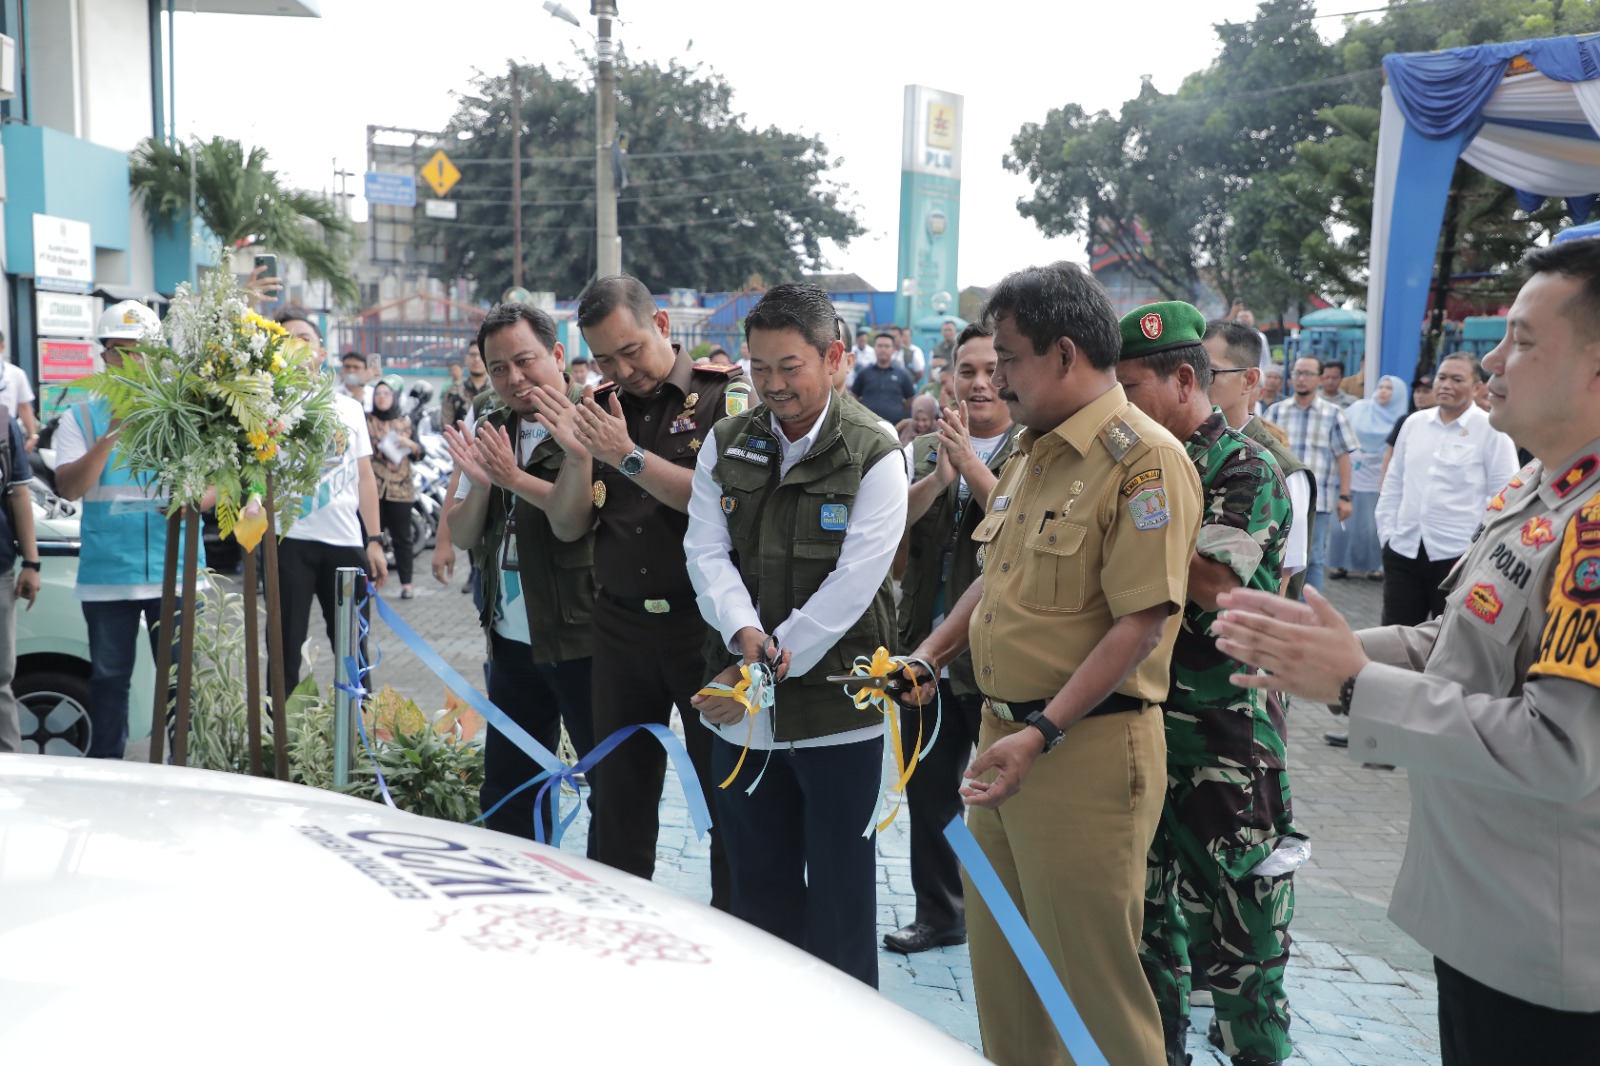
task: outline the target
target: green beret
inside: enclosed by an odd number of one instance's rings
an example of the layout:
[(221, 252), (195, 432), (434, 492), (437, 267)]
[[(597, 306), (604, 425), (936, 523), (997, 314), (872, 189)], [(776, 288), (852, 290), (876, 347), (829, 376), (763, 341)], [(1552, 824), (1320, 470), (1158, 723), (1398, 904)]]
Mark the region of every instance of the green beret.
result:
[(1121, 360), (1134, 359), (1177, 348), (1200, 344), (1203, 339), (1207, 324), (1205, 318), (1197, 308), (1185, 302), (1168, 301), (1144, 305), (1130, 312), (1120, 320), (1122, 344)]

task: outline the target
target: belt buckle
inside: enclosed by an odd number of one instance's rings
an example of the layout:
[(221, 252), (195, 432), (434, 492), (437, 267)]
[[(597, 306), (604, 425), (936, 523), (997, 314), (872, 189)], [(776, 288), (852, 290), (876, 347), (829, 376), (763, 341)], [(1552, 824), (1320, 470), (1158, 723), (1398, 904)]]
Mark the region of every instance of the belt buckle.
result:
[(664, 599), (644, 599), (644, 608), (647, 613), (656, 614), (665, 614), (670, 612), (670, 605), (668, 601)]
[(993, 699), (989, 699), (988, 703), (991, 710), (996, 716), (1002, 720), (1009, 721), (1016, 721), (1012, 716), (1010, 705), (1006, 702)]

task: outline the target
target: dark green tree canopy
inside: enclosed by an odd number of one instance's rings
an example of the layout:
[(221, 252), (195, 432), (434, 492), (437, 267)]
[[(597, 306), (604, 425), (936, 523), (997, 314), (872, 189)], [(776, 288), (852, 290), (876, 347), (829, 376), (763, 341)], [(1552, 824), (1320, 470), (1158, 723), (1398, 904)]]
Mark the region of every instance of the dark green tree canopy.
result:
[[(623, 267), (658, 292), (677, 285), (712, 290), (740, 288), (753, 274), (775, 283), (821, 269), (823, 238), (843, 244), (864, 232), (843, 200), (844, 187), (828, 178), (832, 166), (823, 142), (772, 128), (754, 129), (732, 107), (732, 89), (724, 79), (699, 67), (628, 62), (624, 57), (617, 68), (617, 123), (628, 143), (627, 186), (618, 193), (618, 219)], [(521, 68), (523, 285), (572, 297), (595, 271), (594, 104), (590, 86), (540, 66)], [(419, 240), (444, 247), (446, 274), (477, 279), (480, 294), (493, 299), (512, 284), (510, 77), (504, 74), (477, 78), (446, 130), (464, 176), (449, 197), (459, 203), (457, 220), (419, 222)]]
[[(1029, 178), (1035, 191), (1017, 207), (1048, 235), (1079, 236), (1125, 256), (1131, 268), (1172, 298), (1193, 299), (1202, 283), (1274, 314), (1289, 310), (1314, 292), (1337, 298), (1365, 296), (1383, 55), (1600, 30), (1600, 4), (1592, 0), (1441, 0), (1392, 6), (1374, 20), (1318, 23), (1311, 0), (1264, 0), (1251, 22), (1216, 26), (1221, 52), (1208, 66), (1188, 76), (1174, 94), (1159, 93), (1148, 81), (1115, 115), (1067, 103), (1018, 131), (1005, 165)], [(1561, 224), (1562, 206), (1552, 203), (1530, 217), (1517, 213), (1511, 191), (1463, 165), (1454, 187), (1462, 208), (1454, 272), (1495, 272), (1514, 262), (1539, 233)]]

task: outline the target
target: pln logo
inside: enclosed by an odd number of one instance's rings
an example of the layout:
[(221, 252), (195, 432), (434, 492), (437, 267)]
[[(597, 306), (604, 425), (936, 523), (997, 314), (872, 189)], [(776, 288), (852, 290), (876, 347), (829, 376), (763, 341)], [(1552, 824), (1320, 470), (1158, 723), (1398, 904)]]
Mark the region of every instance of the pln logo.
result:
[(938, 102), (929, 102), (927, 112), (926, 143), (929, 149), (953, 150), (955, 146), (956, 122), (956, 113), (954, 105)]

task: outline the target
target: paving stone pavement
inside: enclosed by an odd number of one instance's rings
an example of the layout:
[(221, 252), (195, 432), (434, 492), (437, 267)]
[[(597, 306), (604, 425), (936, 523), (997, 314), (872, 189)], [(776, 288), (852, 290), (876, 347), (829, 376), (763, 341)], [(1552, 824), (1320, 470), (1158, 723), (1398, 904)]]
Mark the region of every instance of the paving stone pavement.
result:
[[(1385, 909), (1405, 845), (1410, 803), (1404, 772), (1366, 769), (1323, 742), (1322, 733), (1340, 725), (1322, 706), (1297, 703), (1290, 708), (1290, 765), (1297, 823), (1312, 839), (1313, 858), (1298, 876), (1293, 955), (1287, 976), (1297, 1063), (1306, 1066), (1373, 1066), (1440, 1062), (1431, 957), (1385, 918)], [(885, 951), (879, 956), (882, 993), (974, 1047), (980, 1046), (969, 956), (965, 945), (904, 957)], [(469, 597), (432, 581), (425, 552), (417, 563), (416, 600), (399, 601), (397, 588), (389, 589), (392, 606), (448, 661), (470, 680), (481, 680), (482, 638)], [(656, 881), (702, 903), (709, 899), (706, 844), (694, 839), (678, 785), (670, 780), (662, 814)], [(914, 905), (909, 878), (907, 819), (903, 813), (878, 840), (879, 929), (885, 933), (913, 920)], [(384, 657), (374, 677), (427, 707), (443, 705), (443, 684), (376, 621), (375, 642)], [(1328, 583), (1328, 595), (1357, 627), (1376, 624), (1380, 586), (1362, 580)], [(1227, 1061), (1203, 1040), (1211, 1014), (1205, 992), (1197, 996), (1189, 1048), (1197, 1065)], [(331, 679), (331, 655), (319, 646), (315, 669), (325, 684)], [(565, 847), (581, 850), (585, 813), (567, 836)]]

